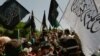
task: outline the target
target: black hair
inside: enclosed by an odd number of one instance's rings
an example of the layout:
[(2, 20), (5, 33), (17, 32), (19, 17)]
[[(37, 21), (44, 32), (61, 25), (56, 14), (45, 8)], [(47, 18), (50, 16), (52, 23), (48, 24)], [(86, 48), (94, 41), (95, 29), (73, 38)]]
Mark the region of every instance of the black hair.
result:
[(65, 29), (64, 33), (66, 34), (70, 34), (70, 33), (69, 29)]

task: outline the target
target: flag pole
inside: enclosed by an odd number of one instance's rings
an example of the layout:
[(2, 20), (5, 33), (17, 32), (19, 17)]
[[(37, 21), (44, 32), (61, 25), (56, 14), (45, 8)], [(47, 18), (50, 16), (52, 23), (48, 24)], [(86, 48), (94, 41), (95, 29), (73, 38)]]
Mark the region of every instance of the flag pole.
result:
[(42, 22), (34, 16), (34, 17), (41, 25)]
[(70, 0), (69, 0), (67, 5), (64, 11), (64, 13), (60, 6), (58, 6), (61, 11), (63, 14), (59, 21), (59, 25), (61, 21), (62, 20), (66, 10), (70, 2)]
[(58, 6), (62, 13), (64, 13), (59, 4)]
[[(20, 42), (21, 43), (20, 32), (20, 29), (18, 27), (18, 39)], [(19, 15), (19, 19), (21, 19), (20, 14), (20, 8), (18, 6), (19, 12), (18, 11)], [(22, 50), (22, 44), (21, 44), (20, 49)]]
[[(63, 28), (60, 23), (62, 19), (62, 17), (61, 17), (58, 23), (59, 23), (62, 29), (63, 29)], [(62, 13), (64, 13), (60, 6), (58, 4), (58, 6)]]
[[(18, 39), (21, 43), (20, 33), (20, 29), (17, 29), (18, 33)], [(20, 48), (22, 51), (22, 44)]]
[(18, 29), (18, 39), (20, 39), (20, 29)]
[(29, 35), (30, 35), (28, 39), (28, 41), (30, 41), (32, 37), (32, 27), (30, 25), (30, 31)]
[[(34, 20), (35, 19), (41, 24), (43, 23), (33, 15), (34, 16)], [(40, 29), (40, 31), (42, 27), (41, 25)]]

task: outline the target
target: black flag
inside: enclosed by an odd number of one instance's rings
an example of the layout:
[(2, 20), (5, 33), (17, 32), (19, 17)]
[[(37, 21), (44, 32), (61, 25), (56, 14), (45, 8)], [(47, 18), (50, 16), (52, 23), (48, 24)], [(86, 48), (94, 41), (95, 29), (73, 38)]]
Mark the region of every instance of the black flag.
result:
[(31, 28), (31, 32), (35, 32), (36, 25), (35, 25), (33, 12), (32, 10), (31, 18), (30, 16), (24, 27), (25, 28), (29, 28), (30, 27)]
[(3, 26), (8, 29), (12, 29), (16, 27), (15, 26), (21, 21), (19, 20), (23, 20), (21, 19), (26, 16), (26, 15), (30, 12), (28, 11), (21, 5), (15, 0), (7, 0), (0, 8), (0, 21)]
[(47, 28), (46, 21), (45, 10), (44, 13), (42, 23), (42, 30), (45, 30)]
[(35, 24), (33, 12), (32, 10), (31, 21), (31, 28), (32, 32), (35, 32), (36, 25)]
[(58, 27), (59, 25), (58, 21), (56, 19), (58, 15), (57, 6), (58, 8), (58, 2), (57, 4), (56, 0), (51, 0), (51, 2), (50, 6), (48, 19), (50, 23), (53, 27)]

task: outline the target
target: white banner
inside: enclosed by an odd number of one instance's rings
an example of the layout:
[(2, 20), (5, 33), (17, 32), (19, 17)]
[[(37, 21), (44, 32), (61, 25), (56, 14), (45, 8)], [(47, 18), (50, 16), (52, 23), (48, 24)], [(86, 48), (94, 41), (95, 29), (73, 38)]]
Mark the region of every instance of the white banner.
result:
[(68, 0), (70, 1), (68, 7), (67, 6), (66, 11), (64, 15), (64, 18), (66, 18), (67, 22), (70, 26), (72, 28), (73, 28), (78, 35), (81, 41), (82, 47), (83, 53), (84, 51), (85, 56), (91, 56), (94, 52), (98, 50), (100, 45), (100, 0)]

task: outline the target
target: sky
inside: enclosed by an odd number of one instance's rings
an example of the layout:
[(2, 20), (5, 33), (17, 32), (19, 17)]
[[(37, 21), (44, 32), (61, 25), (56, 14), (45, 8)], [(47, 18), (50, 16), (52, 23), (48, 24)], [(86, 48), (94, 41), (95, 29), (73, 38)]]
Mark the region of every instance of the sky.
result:
[[(50, 2), (51, 0), (17, 0), (22, 6), (25, 7), (30, 13), (28, 14), (23, 18), (23, 20), (21, 21), (26, 22), (29, 17), (30, 16), (33, 9), (34, 16), (37, 17), (35, 18), (35, 24), (36, 24), (36, 28), (39, 30), (41, 29), (41, 23), (43, 18), (44, 10), (46, 15), (46, 23), (47, 23), (47, 25), (49, 27), (50, 24), (48, 20), (48, 12), (49, 12)], [(59, 7), (57, 9), (59, 13), (57, 18), (58, 22), (59, 22), (64, 12), (69, 0), (56, 0), (59, 5)], [(61, 26), (58, 27), (59, 29), (65, 29), (68, 28), (68, 26), (66, 22), (66, 19), (65, 18), (62, 18), (61, 22), (60, 23)], [(0, 5), (2, 5), (6, 0), (0, 0)], [(36, 19), (36, 18), (38, 18)], [(38, 19), (38, 20), (37, 20)]]

